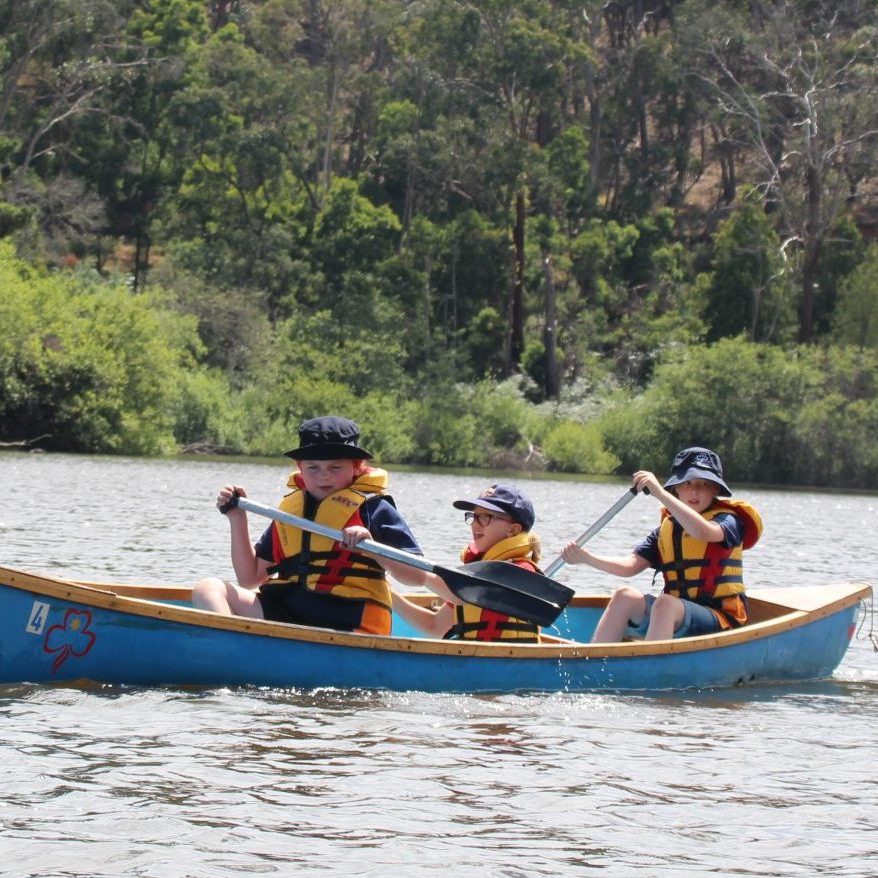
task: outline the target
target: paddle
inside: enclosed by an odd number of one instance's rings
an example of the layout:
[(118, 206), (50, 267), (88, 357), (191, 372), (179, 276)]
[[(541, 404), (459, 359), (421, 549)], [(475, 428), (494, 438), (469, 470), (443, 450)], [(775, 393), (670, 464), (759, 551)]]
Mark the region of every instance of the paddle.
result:
[[(638, 492), (633, 485), (583, 533), (575, 541), (578, 546), (582, 546), (592, 538), (630, 502)], [(552, 577), (566, 564), (563, 555), (559, 555), (546, 569), (546, 576)]]
[[(433, 564), (422, 557), (367, 539), (357, 544), (357, 551), (378, 556), (433, 573), (440, 577), (452, 593), (462, 601), (544, 626), (551, 625), (566, 606), (574, 594), (574, 590), (542, 575), (503, 561), (477, 562), (455, 569)], [(342, 532), (310, 520), (253, 502), (246, 498), (235, 496), (223, 510), (235, 506), (249, 512), (276, 520), (338, 541), (342, 539)]]

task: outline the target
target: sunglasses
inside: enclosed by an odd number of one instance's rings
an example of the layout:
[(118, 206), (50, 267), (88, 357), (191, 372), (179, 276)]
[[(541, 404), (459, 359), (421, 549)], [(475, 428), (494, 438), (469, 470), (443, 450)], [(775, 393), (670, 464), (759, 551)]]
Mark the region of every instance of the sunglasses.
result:
[(491, 513), (480, 513), (469, 511), (464, 513), (464, 519), (466, 524), (472, 524), (474, 520), (480, 527), (486, 527), (494, 520), (511, 521), (511, 519)]

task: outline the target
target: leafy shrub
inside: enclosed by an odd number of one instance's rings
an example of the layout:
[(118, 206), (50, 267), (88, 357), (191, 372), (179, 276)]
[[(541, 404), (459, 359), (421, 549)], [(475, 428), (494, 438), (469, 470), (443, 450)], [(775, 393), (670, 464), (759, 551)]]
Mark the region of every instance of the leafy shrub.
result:
[(754, 344), (739, 338), (725, 339), (711, 346), (684, 349), (658, 368), (649, 389), (629, 406), (612, 410), (602, 422), (608, 447), (621, 458), (623, 472), (644, 468), (664, 473), (675, 452), (685, 446), (702, 445), (718, 451), (732, 479), (763, 481), (773, 473), (789, 473), (790, 422), (816, 376), (795, 355), (780, 348)]
[(246, 422), (245, 416), (236, 405), (230, 392), (229, 383), (222, 372), (203, 369), (184, 373), (180, 382), (180, 393), (174, 405), (174, 433), (176, 441), (184, 446), (201, 443), (227, 453), (242, 453), (245, 449), (244, 437)]
[(431, 404), (419, 406), (414, 422), (415, 462), (448, 466), (474, 466), (484, 461), (483, 448), (480, 442), (481, 432), (477, 419), (471, 414), (464, 412), (452, 401), (443, 403), (437, 400)]
[(174, 409), (185, 370), (193, 366), (199, 346), (193, 319), (166, 310), (160, 296), (133, 295), (122, 283), (109, 283), (94, 275), (53, 275), (36, 271), (15, 258), (9, 246), (0, 243), (0, 319), (5, 327), (0, 343), (0, 432), (13, 441), (47, 435), (42, 446), (60, 450), (141, 454), (160, 454), (174, 451)]
[(543, 442), (542, 450), (551, 468), (566, 472), (597, 474), (612, 474), (620, 464), (619, 458), (605, 449), (599, 427), (595, 424), (582, 424), (571, 421), (562, 421), (548, 431)]
[(660, 367), (650, 388), (630, 404), (607, 413), (600, 421), (609, 448), (621, 458), (623, 471), (647, 468), (663, 474), (676, 450), (689, 445), (707, 445), (719, 453), (731, 480), (859, 487), (874, 483), (878, 453), (878, 353), (847, 348), (779, 347), (755, 344), (739, 339), (726, 339), (710, 347), (692, 348)]

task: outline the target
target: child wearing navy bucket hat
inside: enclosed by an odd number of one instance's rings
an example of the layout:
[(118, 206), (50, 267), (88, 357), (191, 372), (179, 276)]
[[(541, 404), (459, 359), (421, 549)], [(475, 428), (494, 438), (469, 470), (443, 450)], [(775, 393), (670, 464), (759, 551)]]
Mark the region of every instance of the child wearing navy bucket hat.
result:
[[(452, 506), (465, 511), (464, 520), (471, 527), (471, 540), (460, 553), (463, 563), (478, 561), (508, 561), (532, 572), (539, 572), (540, 540), (532, 530), (535, 520), (532, 502), (521, 489), (513, 485), (497, 483), (483, 490), (476, 498), (455, 500)], [(535, 643), (540, 641), (539, 627), (533, 623), (463, 602), (449, 591), (442, 580), (433, 574), (428, 574), (424, 584), (446, 600), (438, 609), (420, 606), (394, 591), (392, 596), (394, 612), (411, 624), (433, 637), (487, 641), (508, 641), (518, 643)]]
[(743, 579), (743, 551), (757, 543), (763, 528), (761, 516), (751, 504), (731, 497), (732, 491), (726, 483), (719, 455), (705, 447), (685, 447), (672, 460), (671, 473), (662, 484), (652, 472), (642, 470), (634, 473), (633, 486), (661, 503), (660, 524), (626, 557), (599, 556), (572, 542), (561, 553), (567, 563), (585, 563), (601, 571), (624, 577), (631, 577), (650, 567), (663, 575), (664, 588), (657, 597), (630, 587), (617, 588), (597, 625), (591, 642), (619, 642), (626, 636), (655, 640), (708, 634), (746, 624), (747, 604)]
[(231, 503), (235, 496), (247, 497), (243, 486), (229, 484), (220, 489), (216, 505), (228, 518), (231, 530), (231, 557), (238, 584), (215, 578), (202, 579), (193, 589), (194, 606), (221, 613), (373, 634), (391, 633), (391, 595), (385, 570), (407, 584), (420, 585), (427, 574), (396, 562), (379, 562), (355, 550), (355, 544), (365, 533), (380, 542), (411, 554), (423, 554), (413, 535), (387, 492), (389, 473), (368, 463), (373, 456), (360, 445), (360, 427), (349, 418), (326, 416), (304, 420), (298, 429), (299, 445), (285, 454), (298, 464), (288, 481), (289, 491), (278, 506), (283, 511), (343, 531), (343, 543), (274, 520), (253, 545), (250, 541), (247, 513)]

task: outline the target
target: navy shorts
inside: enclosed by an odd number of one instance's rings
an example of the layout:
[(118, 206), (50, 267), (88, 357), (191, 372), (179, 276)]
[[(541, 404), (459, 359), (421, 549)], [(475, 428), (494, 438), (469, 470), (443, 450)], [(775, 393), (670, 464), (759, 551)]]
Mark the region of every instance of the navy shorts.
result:
[(360, 626), (367, 601), (336, 596), (328, 593), (315, 592), (302, 585), (285, 581), (267, 583), (261, 586), (258, 597), (266, 620), (329, 628), (344, 631), (353, 631)]
[[(682, 624), (674, 633), (674, 638), (689, 637), (719, 632), (722, 628), (716, 615), (708, 608), (692, 601), (683, 599), (684, 611), (684, 618)], [(653, 595), (645, 595), (646, 609), (643, 619), (639, 625), (630, 622), (626, 633), (629, 637), (640, 638), (645, 637), (649, 624), (653, 604), (657, 597)]]

